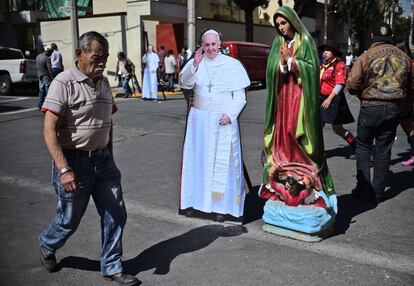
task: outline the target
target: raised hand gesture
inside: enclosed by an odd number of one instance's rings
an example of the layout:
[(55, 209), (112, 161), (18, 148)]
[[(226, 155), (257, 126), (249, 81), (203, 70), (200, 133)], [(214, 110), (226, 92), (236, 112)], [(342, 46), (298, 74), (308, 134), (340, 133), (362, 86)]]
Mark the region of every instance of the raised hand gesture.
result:
[(200, 47), (195, 53), (193, 64), (193, 65), (196, 69), (203, 58), (204, 56), (202, 47)]

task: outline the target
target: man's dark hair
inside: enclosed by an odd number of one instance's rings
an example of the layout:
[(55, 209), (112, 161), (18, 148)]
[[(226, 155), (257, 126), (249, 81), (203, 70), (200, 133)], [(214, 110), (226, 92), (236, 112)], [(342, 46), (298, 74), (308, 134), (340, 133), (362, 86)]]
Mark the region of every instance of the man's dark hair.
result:
[(52, 50), (58, 50), (58, 48), (56, 44), (54, 43), (52, 43), (51, 46)]
[(125, 53), (121, 51), (120, 52), (119, 51), (117, 55), (118, 57), (119, 58), (125, 59), (126, 57)]
[(91, 43), (94, 39), (95, 40), (102, 45), (105, 49), (109, 50), (109, 46), (108, 42), (104, 36), (99, 33), (95, 31), (90, 31), (81, 35), (79, 39), (79, 47), (82, 51), (89, 52), (91, 49)]

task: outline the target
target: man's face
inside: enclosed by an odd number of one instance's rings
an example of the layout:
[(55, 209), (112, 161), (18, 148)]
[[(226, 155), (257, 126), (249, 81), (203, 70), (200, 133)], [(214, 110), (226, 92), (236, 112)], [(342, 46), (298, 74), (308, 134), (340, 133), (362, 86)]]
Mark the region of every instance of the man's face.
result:
[(82, 51), (78, 49), (77, 52), (78, 65), (78, 69), (87, 76), (92, 79), (96, 79), (102, 76), (103, 73), (106, 66), (107, 59), (109, 55), (108, 53), (108, 49), (103, 47), (98, 41), (92, 40), (90, 47), (90, 51)]
[(53, 51), (54, 50), (50, 49), (46, 51), (45, 52), (46, 56), (50, 57), (52, 55)]
[(148, 46), (147, 51), (147, 53), (152, 53), (153, 51), (153, 47), (152, 46)]
[(323, 53), (323, 58), (325, 62), (329, 62), (330, 61), (334, 58), (334, 53), (333, 55), (332, 51), (326, 50)]
[(205, 35), (202, 40), (202, 47), (205, 54), (207, 58), (212, 59), (214, 59), (218, 54), (221, 43), (218, 36), (216, 34), (210, 33), (206, 35)]

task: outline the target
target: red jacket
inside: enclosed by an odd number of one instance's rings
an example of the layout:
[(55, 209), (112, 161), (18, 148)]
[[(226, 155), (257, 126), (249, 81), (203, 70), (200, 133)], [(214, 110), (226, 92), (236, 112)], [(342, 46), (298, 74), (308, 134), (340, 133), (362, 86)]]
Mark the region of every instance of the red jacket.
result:
[(336, 58), (335, 60), (328, 64), (321, 65), (320, 76), (320, 91), (321, 95), (328, 96), (332, 93), (333, 90), (336, 85), (345, 85), (346, 81), (347, 73), (347, 69), (345, 64), (340, 58)]

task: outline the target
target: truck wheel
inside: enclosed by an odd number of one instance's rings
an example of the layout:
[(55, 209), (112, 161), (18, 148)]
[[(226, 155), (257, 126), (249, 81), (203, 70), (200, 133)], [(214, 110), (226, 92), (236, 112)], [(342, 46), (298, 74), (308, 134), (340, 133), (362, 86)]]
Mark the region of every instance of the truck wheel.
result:
[(4, 75), (0, 75), (0, 94), (3, 95), (8, 95), (10, 93), (11, 87), (11, 79), (9, 75), (5, 74)]

